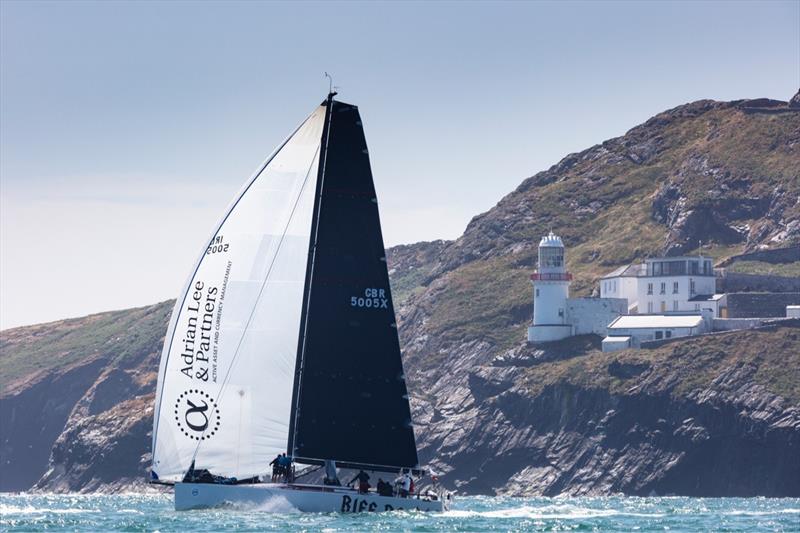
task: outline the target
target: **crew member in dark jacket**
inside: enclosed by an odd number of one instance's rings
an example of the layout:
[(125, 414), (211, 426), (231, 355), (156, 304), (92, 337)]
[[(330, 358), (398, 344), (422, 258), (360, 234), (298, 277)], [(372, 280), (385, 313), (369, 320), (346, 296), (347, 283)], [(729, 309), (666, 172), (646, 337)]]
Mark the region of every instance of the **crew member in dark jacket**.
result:
[(359, 483), (358, 489), (359, 493), (368, 493), (370, 486), (369, 482), (370, 477), (364, 470), (360, 470), (358, 474), (348, 483), (353, 484), (357, 479)]
[(272, 476), (271, 480), (274, 484), (281, 475), (281, 466), (280, 464), (281, 460), (281, 456), (279, 453), (274, 460), (269, 463), (270, 466), (272, 466)]

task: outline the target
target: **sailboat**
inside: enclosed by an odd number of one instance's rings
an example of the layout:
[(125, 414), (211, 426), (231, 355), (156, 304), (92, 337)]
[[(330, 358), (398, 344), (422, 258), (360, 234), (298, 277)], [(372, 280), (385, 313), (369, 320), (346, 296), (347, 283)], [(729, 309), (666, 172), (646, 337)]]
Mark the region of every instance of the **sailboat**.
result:
[[(361, 484), (358, 489), (338, 480), (338, 467), (372, 473), (371, 483), (380, 475), (425, 476), (418, 459), (368, 150), (358, 107), (334, 99), (333, 91), (258, 168), (229, 206), (204, 247), (174, 307), (161, 356), (154, 414), (151, 482), (174, 485), (175, 510), (237, 505), (260, 505), (278, 497), (303, 512), (361, 512), (412, 509), (437, 512), (447, 508), (451, 496), (436, 485), (424, 495), (383, 490), (380, 495)], [(278, 477), (267, 478), (270, 463), (284, 453), (291, 463)], [(305, 472), (325, 468), (325, 483), (300, 483)]]

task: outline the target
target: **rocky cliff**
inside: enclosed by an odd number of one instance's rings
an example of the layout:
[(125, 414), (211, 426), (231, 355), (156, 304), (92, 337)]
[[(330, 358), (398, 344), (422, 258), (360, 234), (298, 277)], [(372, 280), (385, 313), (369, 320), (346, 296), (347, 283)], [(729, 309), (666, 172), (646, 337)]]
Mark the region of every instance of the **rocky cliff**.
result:
[[(534, 350), (523, 342), (530, 317), (529, 279), (540, 235), (556, 227), (568, 245), (568, 266), (576, 276), (572, 292), (588, 296), (603, 272), (653, 253), (675, 254), (702, 250), (722, 259), (755, 249), (800, 244), (800, 110), (783, 101), (697, 102), (661, 113), (620, 137), (568, 156), (549, 169), (529, 178), (488, 212), (474, 218), (460, 239), (392, 248), (388, 254), (421, 457), (443, 473), (445, 483), (469, 493), (551, 494), (666, 493), (701, 495), (800, 495), (800, 328), (796, 325), (681, 340), (650, 350), (601, 354), (595, 337), (579, 337)], [(1, 490), (114, 490), (142, 482), (149, 457), (152, 399), (158, 355), (172, 304), (168, 302), (149, 307), (0, 332)]]

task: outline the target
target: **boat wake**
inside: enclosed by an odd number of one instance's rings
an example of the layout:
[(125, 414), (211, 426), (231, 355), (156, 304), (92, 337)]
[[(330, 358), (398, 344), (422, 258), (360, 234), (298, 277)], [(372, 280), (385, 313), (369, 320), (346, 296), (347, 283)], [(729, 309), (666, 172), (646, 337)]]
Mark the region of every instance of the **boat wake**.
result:
[(301, 512), (284, 497), (279, 495), (274, 495), (265, 501), (259, 503), (239, 501), (228, 501), (218, 506), (219, 508), (233, 511), (254, 512), (260, 512), (280, 514), (291, 514)]
[(626, 516), (648, 518), (659, 518), (667, 515), (663, 513), (633, 513), (610, 509), (597, 509), (567, 505), (551, 505), (542, 507), (524, 506), (497, 510), (481, 511), (459, 510), (446, 511), (442, 516), (456, 518), (466, 518), (475, 517), (509, 519), (536, 519), (540, 520), (569, 519), (583, 519), (600, 518), (625, 515)]

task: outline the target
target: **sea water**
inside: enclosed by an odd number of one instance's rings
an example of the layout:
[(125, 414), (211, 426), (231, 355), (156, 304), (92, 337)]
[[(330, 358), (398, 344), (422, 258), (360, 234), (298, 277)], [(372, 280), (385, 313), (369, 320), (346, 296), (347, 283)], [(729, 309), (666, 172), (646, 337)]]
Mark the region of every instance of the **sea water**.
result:
[(800, 531), (800, 499), (650, 497), (522, 498), (500, 497), (461, 497), (456, 500), (451, 510), (440, 514), (412, 512), (346, 514), (326, 513), (299, 513), (285, 501), (273, 501), (260, 508), (175, 512), (170, 495), (27, 495), (0, 494), (0, 531), (161, 531), (347, 531), (635, 531), (669, 531), (692, 532), (721, 531)]

